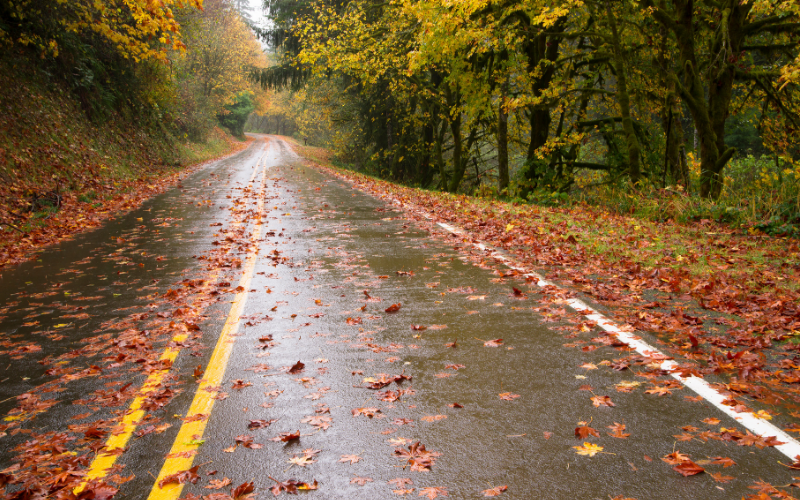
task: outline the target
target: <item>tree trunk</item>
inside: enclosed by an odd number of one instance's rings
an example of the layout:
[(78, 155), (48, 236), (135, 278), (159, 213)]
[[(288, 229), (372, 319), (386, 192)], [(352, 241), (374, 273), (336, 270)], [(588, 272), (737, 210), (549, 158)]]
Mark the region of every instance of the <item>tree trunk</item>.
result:
[(455, 193), (457, 190), (463, 177), (466, 167), (466, 162), (463, 161), (462, 156), (461, 116), (459, 111), (457, 115), (449, 120), (450, 124), (451, 132), (453, 139), (453, 174), (448, 187), (449, 192)]
[(508, 89), (507, 81), (501, 86), (501, 96), (498, 106), (498, 128), (497, 132), (498, 170), (498, 188), (500, 194), (508, 194), (509, 180), (508, 149), (508, 118), (507, 111), (505, 107)]
[(627, 77), (625, 63), (615, 17), (611, 10), (610, 4), (606, 1), (606, 12), (612, 35), (613, 47), (617, 84), (617, 98), (620, 108), (623, 130), (625, 134), (628, 155), (629, 173), (631, 182), (634, 186), (639, 182), (641, 170), (640, 162), (641, 148), (634, 129), (630, 108), (630, 98), (627, 86)]

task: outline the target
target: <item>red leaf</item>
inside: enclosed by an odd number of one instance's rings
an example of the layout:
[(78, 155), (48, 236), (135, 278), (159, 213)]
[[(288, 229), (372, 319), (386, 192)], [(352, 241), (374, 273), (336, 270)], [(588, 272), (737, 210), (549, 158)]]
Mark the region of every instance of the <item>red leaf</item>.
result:
[(395, 303), (397, 304), (393, 304), (387, 308), (385, 310), (386, 313), (394, 313), (399, 311), (401, 307), (401, 303)]

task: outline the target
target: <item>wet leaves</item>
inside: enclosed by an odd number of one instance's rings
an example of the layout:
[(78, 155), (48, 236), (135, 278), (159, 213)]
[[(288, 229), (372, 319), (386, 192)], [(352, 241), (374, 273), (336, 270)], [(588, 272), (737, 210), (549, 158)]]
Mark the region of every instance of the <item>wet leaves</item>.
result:
[(300, 491), (316, 490), (318, 486), (317, 480), (311, 484), (293, 479), (282, 482), (270, 477), (268, 478), (277, 483), (269, 489), (277, 498), (282, 492), (295, 495)]
[(496, 487), (484, 490), (481, 492), (484, 497), (494, 497), (500, 495), (508, 490), (508, 485), (502, 485)]
[(600, 436), (597, 430), (591, 427), (583, 422), (581, 422), (575, 429), (574, 433), (576, 438), (581, 439), (585, 439), (589, 436), (600, 437)]
[(195, 485), (200, 477), (197, 473), (200, 466), (195, 466), (190, 469), (182, 471), (166, 476), (158, 482), (159, 488), (164, 488), (164, 486), (171, 484), (184, 484), (188, 482)]
[(333, 419), (329, 417), (321, 415), (314, 415), (305, 417), (301, 421), (301, 423), (306, 423), (315, 427), (320, 430), (326, 430), (332, 425)]
[(271, 439), (271, 441), (289, 442), (295, 440), (299, 440), (301, 435), (299, 430), (293, 432), (287, 432), (281, 433), (276, 437)]
[(358, 462), (363, 458), (359, 457), (361, 456), (349, 454), (351, 455), (341, 455), (340, 459), (337, 461), (345, 463), (354, 464)]
[(397, 304), (393, 304), (387, 308), (385, 310), (386, 313), (395, 313), (399, 311), (401, 307), (401, 303), (395, 303)]
[(626, 425), (615, 422), (614, 425), (607, 427), (612, 431), (607, 433), (609, 436), (620, 439), (624, 439), (628, 438), (631, 434), (623, 432), (626, 430)]
[(287, 373), (292, 374), (297, 374), (301, 373), (304, 369), (305, 368), (305, 364), (300, 361), (298, 361), (298, 362), (291, 366), (287, 371)]
[(593, 457), (599, 453), (603, 452), (603, 447), (589, 442), (585, 442), (580, 446), (573, 446), (577, 454), (585, 456)]
[(362, 415), (372, 419), (376, 414), (381, 413), (381, 409), (374, 407), (364, 407), (362, 408), (358, 408), (351, 410), (353, 417), (358, 417), (356, 416)]
[(426, 487), (419, 490), (419, 496), (429, 498), (427, 499), (433, 500), (440, 496), (448, 496), (448, 490), (442, 487)]
[(250, 421), (247, 427), (250, 430), (261, 429), (269, 426), (273, 423), (277, 421), (276, 419), (266, 420), (260, 419), (262, 420), (250, 420)]
[(411, 470), (420, 472), (429, 471), (440, 454), (436, 452), (428, 451), (424, 445), (418, 441), (405, 448), (401, 447), (395, 448), (394, 455), (404, 460), (406, 464), (411, 466)]
[(493, 340), (485, 341), (484, 344), (485, 347), (498, 347), (502, 345), (503, 343), (503, 339), (495, 339)]
[(612, 407), (616, 406), (611, 400), (609, 396), (594, 396), (590, 399), (595, 407), (602, 407), (600, 406), (608, 407)]

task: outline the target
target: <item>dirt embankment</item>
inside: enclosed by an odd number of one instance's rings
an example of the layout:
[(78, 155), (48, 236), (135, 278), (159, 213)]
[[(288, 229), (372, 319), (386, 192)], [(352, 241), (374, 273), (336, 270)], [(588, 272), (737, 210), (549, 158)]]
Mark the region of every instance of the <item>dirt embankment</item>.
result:
[(186, 143), (173, 137), (163, 128), (142, 126), (132, 119), (114, 115), (101, 122), (89, 119), (71, 93), (46, 81), (40, 76), (17, 71), (0, 71), (0, 209), (0, 269), (32, 258), (39, 249), (101, 224), (103, 220), (136, 207), (143, 201), (173, 185), (196, 165), (241, 149), (248, 143), (237, 140), (221, 129), (214, 129), (205, 144)]

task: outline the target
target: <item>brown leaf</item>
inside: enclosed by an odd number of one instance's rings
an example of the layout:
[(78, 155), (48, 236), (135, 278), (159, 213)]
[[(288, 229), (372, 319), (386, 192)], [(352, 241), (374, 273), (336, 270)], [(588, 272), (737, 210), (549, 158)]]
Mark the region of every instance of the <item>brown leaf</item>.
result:
[(298, 361), (298, 362), (291, 366), (288, 371), (289, 374), (296, 374), (300, 373), (304, 370), (305, 364), (300, 361)]
[(705, 472), (705, 469), (690, 460), (684, 460), (684, 461), (672, 468), (681, 474), (686, 477), (698, 474)]
[(372, 482), (373, 480), (372, 478), (366, 477), (355, 477), (349, 482), (352, 484), (357, 484), (361, 486), (362, 486), (368, 482)]
[(395, 303), (397, 304), (393, 304), (387, 308), (385, 310), (386, 313), (395, 313), (399, 311), (401, 307), (401, 303)]
[(720, 472), (716, 473), (708, 472), (708, 473), (716, 482), (721, 483), (725, 483), (729, 482), (735, 478), (732, 476), (725, 476)]
[(506, 484), (492, 488), (488, 489), (482, 491), (484, 497), (493, 497), (498, 496), (505, 492), (508, 488)]
[(439, 496), (448, 496), (448, 492), (445, 488), (439, 487), (427, 487), (419, 490), (419, 494), (418, 496), (422, 497), (426, 497), (431, 500), (435, 499)]
[(595, 407), (605, 406), (610, 407), (616, 406), (611, 400), (609, 396), (595, 396), (591, 398), (591, 399)]
[(576, 438), (581, 439), (586, 439), (590, 435), (594, 436), (599, 438), (600, 436), (597, 430), (587, 425), (583, 425), (575, 428), (575, 432), (574, 433)]
[(606, 426), (613, 432), (608, 432), (609, 436), (621, 439), (625, 439), (631, 435), (624, 432), (626, 429), (626, 425), (615, 422), (613, 426)]
[(485, 347), (498, 347), (502, 345), (503, 343), (503, 339), (495, 339), (493, 340), (485, 341), (484, 344)]
[(197, 472), (200, 466), (195, 466), (190, 469), (178, 472), (165, 477), (158, 482), (158, 486), (163, 489), (164, 486), (170, 484), (185, 484), (187, 481), (195, 485), (199, 478)]
[(212, 479), (207, 486), (203, 487), (206, 489), (220, 489), (227, 486), (231, 484), (231, 480), (225, 476), (223, 479)]
[(343, 463), (349, 462), (350, 464), (354, 464), (361, 460), (361, 457), (357, 455), (351, 455), (341, 455), (339, 462), (345, 462)]
[(277, 437), (270, 439), (273, 441), (290, 442), (288, 441), (299, 439), (300, 437), (300, 430), (293, 432), (288, 432), (280, 433)]

